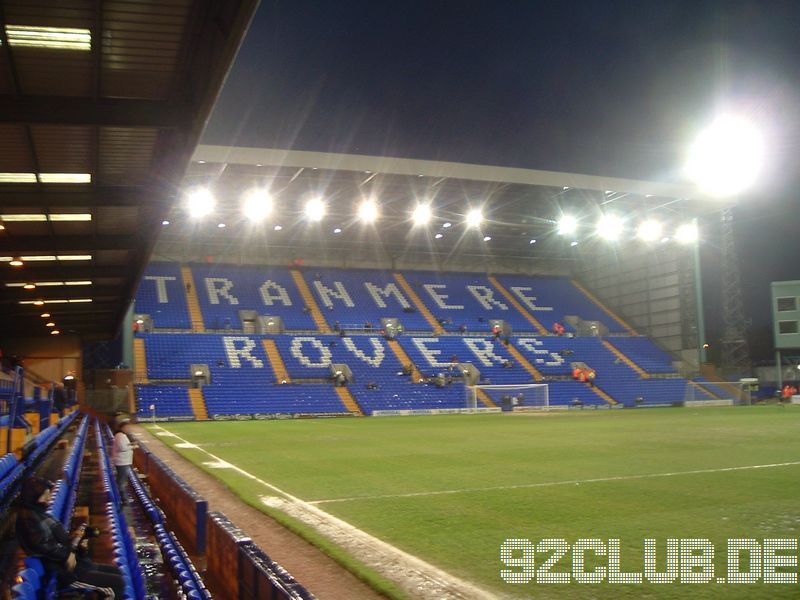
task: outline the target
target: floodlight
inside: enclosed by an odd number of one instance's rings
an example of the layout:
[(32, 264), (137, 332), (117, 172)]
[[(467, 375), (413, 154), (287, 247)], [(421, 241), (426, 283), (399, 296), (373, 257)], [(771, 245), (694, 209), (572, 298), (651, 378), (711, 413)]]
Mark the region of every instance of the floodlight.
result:
[(378, 214), (378, 207), (374, 200), (364, 200), (358, 208), (358, 215), (361, 221), (368, 223), (374, 222), (377, 218)]
[(170, 225), (170, 221), (168, 220), (163, 220), (162, 222), (162, 226), (166, 226)]
[(51, 336), (52, 335), (59, 335), (60, 333), (60, 331), (56, 329), (54, 329), (50, 331)]
[(338, 234), (342, 232), (342, 229), (337, 227), (333, 231), (334, 234)]
[(439, 233), (438, 233), (434, 235), (435, 239), (439, 239), (443, 238), (443, 234)]
[(486, 242), (491, 241), (491, 236), (486, 235), (488, 236), (484, 236), (483, 241)]
[(466, 222), (468, 226), (473, 227), (479, 227), (483, 221), (483, 215), (481, 209), (476, 208), (468, 211), (466, 218)]
[(186, 206), (188, 211), (193, 218), (201, 218), (213, 212), (215, 205), (215, 199), (211, 191), (206, 188), (197, 188), (187, 194)]
[(699, 187), (712, 196), (723, 197), (734, 195), (741, 192), (754, 183), (759, 174), (763, 164), (765, 148), (761, 134), (752, 122), (744, 118), (731, 115), (724, 115), (717, 118), (710, 127), (701, 133), (690, 149), (686, 170), (688, 175)]
[(574, 216), (570, 215), (563, 215), (558, 222), (558, 234), (563, 235), (568, 235), (574, 233), (577, 229), (578, 224), (577, 220)]
[(49, 318), (51, 316), (50, 313), (45, 312), (40, 315), (40, 317), (45, 318)]
[(273, 229), (275, 230), (273, 231), (281, 231), (283, 229), (281, 225), (275, 225)]
[(578, 242), (576, 241), (572, 241), (570, 244), (571, 247), (574, 247), (578, 245)]
[(618, 215), (608, 214), (603, 216), (597, 224), (596, 229), (597, 236), (609, 241), (614, 241), (618, 240), (622, 233), (623, 229), (623, 221)]
[(417, 225), (425, 225), (429, 223), (432, 217), (432, 212), (431, 208), (429, 204), (418, 204), (415, 208), (412, 214), (412, 218), (416, 226)]
[(253, 223), (258, 223), (262, 221), (271, 213), (273, 206), (273, 201), (267, 190), (259, 188), (255, 188), (247, 192), (244, 198), (242, 209), (245, 216)]
[(452, 225), (452, 223), (448, 222), (446, 222), (442, 224), (442, 228), (450, 228)]
[(654, 220), (647, 220), (639, 224), (637, 231), (637, 237), (643, 241), (650, 242), (660, 239), (662, 230), (662, 227), (660, 223)]
[(686, 244), (696, 242), (698, 238), (698, 231), (696, 225), (693, 223), (687, 223), (678, 227), (675, 234), (675, 238), (678, 242)]
[(54, 327), (57, 325), (53, 322), (51, 321), (47, 323), (46, 322), (46, 327)]
[(531, 245), (536, 243), (538, 241), (535, 239), (530, 239), (529, 244), (531, 244)]
[(311, 221), (317, 222), (322, 220), (326, 213), (326, 205), (322, 198), (318, 196), (316, 196), (309, 199), (305, 204), (304, 213), (307, 219)]

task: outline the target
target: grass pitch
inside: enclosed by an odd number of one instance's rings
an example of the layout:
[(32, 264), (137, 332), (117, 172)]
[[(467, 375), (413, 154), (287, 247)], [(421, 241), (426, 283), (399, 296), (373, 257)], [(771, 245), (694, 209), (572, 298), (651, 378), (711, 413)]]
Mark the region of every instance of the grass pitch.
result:
[[(540, 415), (487, 415), (162, 424), (165, 429), (305, 501), (320, 501), (318, 507), (389, 543), (495, 593), (515, 597), (593, 598), (646, 597), (671, 598), (800, 597), (800, 584), (614, 585), (508, 584), (501, 577), (500, 546), (506, 538), (526, 538), (535, 543), (544, 538), (562, 538), (571, 544), (579, 538), (620, 539), (622, 571), (643, 571), (643, 539), (656, 538), (662, 572), (667, 538), (708, 538), (715, 546), (716, 575), (725, 575), (727, 538), (796, 538), (800, 535), (800, 410), (796, 407), (755, 406), (724, 408), (626, 410)], [(177, 451), (223, 481), (247, 502), (264, 510), (259, 497), (273, 493), (230, 469), (215, 469), (203, 464), (211, 459), (199, 449), (176, 447)], [(570, 572), (570, 553), (551, 570)], [(607, 557), (596, 559), (587, 554), (588, 565), (607, 565)], [(799, 463), (751, 469), (728, 469), (780, 463)], [(162, 440), (173, 446), (182, 440), (163, 436)], [(536, 554), (537, 567), (548, 554)], [(787, 572), (800, 572), (796, 562)], [(784, 554), (797, 557), (797, 548)]]

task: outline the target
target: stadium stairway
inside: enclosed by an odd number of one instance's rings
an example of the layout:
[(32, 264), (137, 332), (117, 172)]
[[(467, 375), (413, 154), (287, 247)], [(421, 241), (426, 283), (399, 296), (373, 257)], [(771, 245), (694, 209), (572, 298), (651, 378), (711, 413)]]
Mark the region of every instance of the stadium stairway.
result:
[(490, 275), (487, 279), (525, 319), (529, 321), (533, 325), (540, 335), (548, 335), (547, 329), (529, 312), (521, 304), (495, 277)]
[(201, 388), (190, 388), (188, 391), (189, 398), (193, 413), (196, 420), (208, 420), (208, 416), (207, 409)]
[(544, 378), (542, 374), (511, 344), (509, 343), (506, 347), (511, 355), (512, 355), (519, 365), (523, 367), (533, 378), (537, 382), (541, 382)]
[(193, 331), (200, 332), (205, 332), (205, 327), (201, 310), (191, 269), (189, 266), (181, 266), (181, 273), (186, 295), (187, 304), (191, 321)]
[(363, 416), (365, 414), (347, 387), (336, 386), (335, 391), (348, 411), (352, 414), (359, 416)]
[(701, 382), (690, 380), (688, 380), (689, 384), (693, 386), (694, 388), (702, 391), (709, 395), (713, 399), (723, 399), (723, 396), (719, 395), (712, 386), (705, 385)]
[(431, 312), (425, 305), (405, 278), (401, 273), (394, 273), (394, 277), (403, 290), (411, 300), (417, 309), (425, 318), (431, 326), (434, 334), (437, 336), (445, 333), (440, 323), (436, 320)]
[(148, 383), (147, 372), (147, 366), (145, 346), (145, 342), (143, 338), (136, 337), (134, 340), (134, 381), (137, 383)]
[(276, 378), (275, 383), (280, 383), (284, 382), (288, 384), (292, 382), (291, 378), (288, 373), (287, 369), (274, 340), (265, 338), (262, 342), (265, 352)]
[(584, 383), (585, 386), (589, 388), (597, 395), (610, 405), (615, 405), (619, 402), (613, 398), (603, 390), (595, 385), (589, 385), (588, 383)]
[(411, 365), (412, 367), (411, 378), (413, 383), (420, 383), (423, 381), (423, 377), (417, 367), (399, 343), (395, 340), (388, 340), (387, 344), (401, 364), (402, 365)]
[(484, 406), (492, 408), (496, 408), (497, 404), (482, 390), (479, 387), (476, 391), (477, 398), (484, 404)]
[(317, 327), (318, 332), (323, 333), (331, 333), (330, 327), (323, 315), (301, 272), (297, 270), (293, 269), (290, 273), (301, 295), (306, 307), (310, 310), (312, 318)]
[(647, 379), (651, 376), (645, 371), (625, 354), (615, 346), (607, 340), (603, 340), (602, 345), (615, 355), (618, 358), (637, 373), (642, 379)]
[(572, 279), (572, 284), (583, 294), (603, 311), (619, 324), (631, 335), (639, 335), (635, 330), (590, 292), (577, 281)]

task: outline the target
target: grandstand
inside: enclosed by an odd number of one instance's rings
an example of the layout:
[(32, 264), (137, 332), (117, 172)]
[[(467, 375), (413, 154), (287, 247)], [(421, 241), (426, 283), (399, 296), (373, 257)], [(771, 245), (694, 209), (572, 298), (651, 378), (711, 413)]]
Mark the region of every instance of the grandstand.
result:
[[(13, 536), (14, 506), (23, 479), (36, 474), (56, 481), (49, 513), (66, 527), (87, 519), (104, 531), (90, 552), (120, 567), (127, 598), (312, 598), (335, 585), (356, 597), (409, 597), (429, 585), (428, 597), (484, 598), (488, 567), (475, 561), (456, 573), (468, 580), (463, 586), (438, 569), (469, 544), (470, 527), (450, 524), (432, 537), (458, 546), (438, 564), (386, 569), (340, 550), (385, 521), (388, 533), (378, 546), (418, 549), (413, 523), (434, 529), (452, 515), (468, 515), (494, 544), (496, 518), (576, 506), (617, 515), (618, 497), (581, 497), (574, 483), (627, 481), (696, 471), (694, 464), (673, 466), (675, 447), (654, 459), (649, 473), (602, 471), (659, 434), (662, 420), (691, 430), (687, 448), (707, 432), (684, 420), (690, 411), (643, 409), (742, 403), (744, 397), (703, 362), (703, 326), (694, 249), (667, 236), (655, 245), (629, 239), (612, 246), (590, 234), (560, 235), (556, 225), (565, 209), (586, 214), (614, 210), (636, 219), (659, 215), (669, 229), (710, 212), (694, 188), (586, 175), (383, 157), (196, 145), (257, 2), (249, 0), (215, 3), (187, 0), (152, 3), (70, 3), (43, 0), (35, 6), (43, 28), (71, 26), (87, 39), (80, 58), (14, 40), (6, 26), (29, 16), (27, 2), (3, 2), (0, 65), (4, 122), (0, 147), (2, 371), (0, 375), (0, 595), (13, 599), (54, 598), (65, 592), (40, 559), (23, 555)], [(110, 459), (111, 425), (128, 413), (141, 423), (125, 509)], [(325, 552), (302, 546), (299, 581), (282, 566), (285, 547), (301, 543), (285, 532), (253, 541), (263, 522), (244, 505), (263, 511)], [(255, 182), (275, 196), (275, 210), (269, 222), (255, 223), (240, 216), (240, 196)], [(220, 201), (216, 219), (197, 220), (183, 205), (184, 197), (210, 181)], [(474, 385), (535, 385), (547, 385), (548, 414), (526, 393), (490, 395)], [(486, 494), (487, 500), (448, 507), (408, 508), (407, 499), (449, 496), (464, 492)], [(382, 219), (369, 225), (354, 219), (350, 199), (377, 198)], [(433, 221), (417, 227), (408, 220), (410, 200), (430, 199)], [(322, 191), (329, 211), (317, 222), (300, 209), (309, 195)], [(568, 484), (574, 497), (507, 496)], [(765, 464), (770, 431), (745, 448)], [(314, 525), (333, 522), (347, 534), (333, 540)], [(229, 517), (214, 508), (225, 493), (234, 496)], [(466, 218), (479, 198), (485, 214), (476, 226)], [(583, 437), (593, 425), (599, 440), (584, 453)], [(388, 510), (368, 504), (385, 497), (400, 502)], [(738, 469), (712, 457), (713, 473)], [(781, 416), (770, 415), (769, 427), (782, 428)]]

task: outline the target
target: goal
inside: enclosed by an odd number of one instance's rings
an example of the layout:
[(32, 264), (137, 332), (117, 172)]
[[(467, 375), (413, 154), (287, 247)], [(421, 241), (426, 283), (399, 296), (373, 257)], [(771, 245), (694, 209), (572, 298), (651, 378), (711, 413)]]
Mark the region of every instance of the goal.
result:
[(536, 384), (476, 385), (466, 387), (466, 408), (473, 409), (495, 406), (505, 410), (512, 410), (516, 408), (548, 410), (549, 406), (549, 384)]

